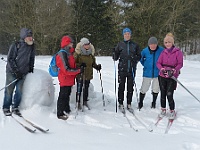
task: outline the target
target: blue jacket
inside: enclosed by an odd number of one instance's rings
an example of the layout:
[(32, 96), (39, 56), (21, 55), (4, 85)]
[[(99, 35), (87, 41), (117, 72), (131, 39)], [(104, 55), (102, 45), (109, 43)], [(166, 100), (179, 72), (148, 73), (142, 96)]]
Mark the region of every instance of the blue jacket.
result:
[(164, 49), (163, 47), (158, 46), (156, 50), (154, 51), (150, 50), (149, 46), (148, 48), (147, 46), (146, 48), (142, 50), (141, 54), (141, 58), (140, 61), (143, 66), (143, 77), (154, 78), (158, 77), (159, 73), (159, 70), (156, 65), (158, 59), (161, 53)]

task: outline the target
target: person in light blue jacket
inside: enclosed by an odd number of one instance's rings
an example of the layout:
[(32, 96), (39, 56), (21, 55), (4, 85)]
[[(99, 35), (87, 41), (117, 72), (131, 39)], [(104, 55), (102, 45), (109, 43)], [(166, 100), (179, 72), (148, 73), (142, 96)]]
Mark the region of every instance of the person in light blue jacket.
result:
[(158, 46), (158, 41), (156, 37), (150, 37), (148, 41), (148, 46), (141, 51), (141, 57), (140, 61), (143, 66), (143, 78), (142, 85), (140, 91), (138, 107), (139, 111), (143, 106), (143, 101), (146, 93), (149, 89), (150, 85), (152, 87), (152, 91), (153, 99), (151, 104), (151, 108), (155, 108), (156, 106), (156, 101), (159, 91), (159, 84), (158, 80), (159, 70), (156, 65), (158, 59), (160, 55), (164, 48), (160, 46)]

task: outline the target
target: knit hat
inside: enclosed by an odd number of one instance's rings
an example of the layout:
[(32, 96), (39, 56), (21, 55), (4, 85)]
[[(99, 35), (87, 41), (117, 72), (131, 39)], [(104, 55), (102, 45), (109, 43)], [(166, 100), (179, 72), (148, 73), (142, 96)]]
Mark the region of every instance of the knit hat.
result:
[(20, 37), (21, 39), (25, 39), (27, 37), (31, 37), (32, 35), (32, 31), (31, 30), (26, 28), (22, 28), (20, 31)]
[(90, 43), (89, 39), (85, 38), (83, 38), (80, 40), (81, 46), (82, 46), (86, 44), (90, 44)]
[(72, 39), (70, 38), (72, 37), (67, 36), (63, 36), (61, 42), (61, 48), (63, 48), (70, 44), (71, 43), (73, 43)]
[(150, 37), (148, 41), (148, 45), (154, 44), (158, 44), (158, 42), (156, 37)]
[(127, 32), (129, 32), (131, 35), (132, 31), (128, 28), (124, 28), (122, 33), (123, 35)]

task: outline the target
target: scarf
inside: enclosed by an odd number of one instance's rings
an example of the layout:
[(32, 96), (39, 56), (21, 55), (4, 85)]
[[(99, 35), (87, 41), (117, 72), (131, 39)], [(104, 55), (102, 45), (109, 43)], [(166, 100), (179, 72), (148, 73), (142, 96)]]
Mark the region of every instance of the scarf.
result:
[(81, 46), (81, 54), (84, 55), (91, 55), (92, 53), (92, 49), (90, 48), (87, 50)]
[(175, 46), (170, 47), (172, 48), (167, 49), (168, 52), (171, 53)]

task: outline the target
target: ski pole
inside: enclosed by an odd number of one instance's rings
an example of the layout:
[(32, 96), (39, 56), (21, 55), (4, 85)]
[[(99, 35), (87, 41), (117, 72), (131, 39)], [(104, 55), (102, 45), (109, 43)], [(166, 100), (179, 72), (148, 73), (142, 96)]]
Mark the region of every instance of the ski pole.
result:
[(102, 92), (102, 98), (104, 110), (106, 110), (105, 107), (105, 103), (104, 96), (103, 89), (102, 76), (100, 71), (99, 70), (100, 75), (100, 79)]
[(82, 85), (81, 86), (82, 82), (83, 73), (81, 73), (80, 76), (80, 78), (76, 80), (79, 81), (77, 83), (78, 85), (77, 86), (76, 99), (76, 111), (75, 118), (76, 120), (76, 116), (78, 115), (78, 106), (80, 102), (81, 95), (81, 91)]
[(137, 103), (139, 103), (138, 95), (136, 83), (135, 81), (134, 83), (136, 95)]
[(8, 84), (4, 87), (0, 89), (0, 91), (1, 91), (9, 86), (18, 80), (19, 79), (16, 79), (14, 80)]
[(199, 102), (200, 102), (200, 100), (193, 94), (181, 83), (178, 79), (173, 76), (171, 78), (177, 82), (189, 93)]
[(135, 77), (134, 72), (132, 67), (132, 74), (134, 83), (135, 91), (136, 95), (137, 103), (139, 103), (138, 94), (135, 80)]
[(115, 74), (115, 92), (116, 104), (116, 114), (117, 112), (117, 102), (116, 89), (116, 65), (114, 60), (114, 64)]
[(83, 106), (82, 108), (82, 112), (84, 112), (84, 100), (85, 88), (85, 68), (84, 66), (84, 70), (82, 78), (83, 81), (82, 82), (83, 96), (83, 102), (82, 100), (83, 104), (82, 106)]

